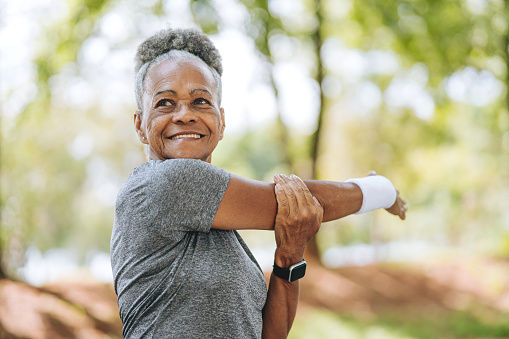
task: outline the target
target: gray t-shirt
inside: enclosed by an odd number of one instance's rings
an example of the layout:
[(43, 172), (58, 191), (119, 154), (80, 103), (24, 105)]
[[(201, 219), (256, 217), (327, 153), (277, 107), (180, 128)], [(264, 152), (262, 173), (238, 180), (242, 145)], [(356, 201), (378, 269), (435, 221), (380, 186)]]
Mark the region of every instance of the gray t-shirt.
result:
[(203, 161), (188, 159), (176, 159), (163, 161), (150, 161), (136, 168), (122, 187), (116, 201), (115, 218), (111, 242), (111, 260), (115, 286), (125, 338), (261, 338), (262, 311), (266, 298), (266, 285), (262, 271), (237, 231), (226, 231), (211, 229), (212, 222), (230, 179), (230, 173)]

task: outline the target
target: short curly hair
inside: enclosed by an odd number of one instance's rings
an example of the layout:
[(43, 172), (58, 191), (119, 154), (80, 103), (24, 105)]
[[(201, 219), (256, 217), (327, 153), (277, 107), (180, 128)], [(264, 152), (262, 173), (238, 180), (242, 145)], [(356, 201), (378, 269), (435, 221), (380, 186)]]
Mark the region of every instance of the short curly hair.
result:
[(222, 60), (219, 52), (212, 42), (209, 37), (197, 29), (175, 29), (169, 28), (160, 31), (142, 42), (138, 47), (135, 59), (135, 95), (138, 109), (142, 110), (142, 98), (144, 86), (144, 82), (146, 75), (151, 68), (162, 61), (169, 59), (179, 59), (194, 58), (202, 60), (208, 67), (211, 71), (217, 85), (219, 100), (221, 103), (222, 89), (221, 77), (223, 72), (222, 64)]

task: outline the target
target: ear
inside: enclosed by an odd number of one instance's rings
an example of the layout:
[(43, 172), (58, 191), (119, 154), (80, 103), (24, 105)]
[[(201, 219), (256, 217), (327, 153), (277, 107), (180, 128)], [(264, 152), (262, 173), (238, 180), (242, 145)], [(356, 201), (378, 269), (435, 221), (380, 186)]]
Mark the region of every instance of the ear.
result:
[(148, 144), (148, 141), (146, 137), (144, 129), (142, 128), (143, 122), (142, 113), (141, 111), (137, 111), (135, 112), (134, 113), (134, 123), (136, 132), (138, 136), (138, 139), (144, 144)]
[(225, 119), (224, 108), (221, 107), (220, 110), (220, 116), (222, 124), (221, 128), (220, 139), (221, 140), (223, 139), (225, 127)]

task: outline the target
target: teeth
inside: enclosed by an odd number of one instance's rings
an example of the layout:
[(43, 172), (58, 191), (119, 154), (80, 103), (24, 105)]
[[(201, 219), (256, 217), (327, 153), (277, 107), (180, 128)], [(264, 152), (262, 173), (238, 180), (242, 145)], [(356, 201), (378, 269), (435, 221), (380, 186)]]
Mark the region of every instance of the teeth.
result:
[(197, 139), (201, 138), (201, 136), (197, 134), (183, 134), (181, 135), (177, 135), (170, 138), (170, 139), (174, 140), (175, 139), (182, 139), (186, 138), (193, 139)]

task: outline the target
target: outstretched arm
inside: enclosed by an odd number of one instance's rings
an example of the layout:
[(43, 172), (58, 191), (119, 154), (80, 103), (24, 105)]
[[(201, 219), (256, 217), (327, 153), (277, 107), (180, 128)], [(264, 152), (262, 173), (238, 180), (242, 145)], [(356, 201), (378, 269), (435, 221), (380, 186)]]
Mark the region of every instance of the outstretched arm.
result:
[[(274, 191), (275, 184), (248, 179), (232, 174), (230, 181), (214, 219), (212, 227), (219, 229), (259, 229), (270, 230), (274, 228), (274, 223), (277, 207), (276, 197)], [(317, 198), (324, 210), (323, 221), (335, 220), (357, 212), (361, 207), (363, 200), (362, 190), (356, 184), (349, 182), (335, 182), (329, 181), (307, 180), (303, 181), (313, 196)], [(398, 194), (396, 201), (398, 208), (391, 208), (387, 211), (404, 219), (406, 210), (402, 208), (403, 203)]]

